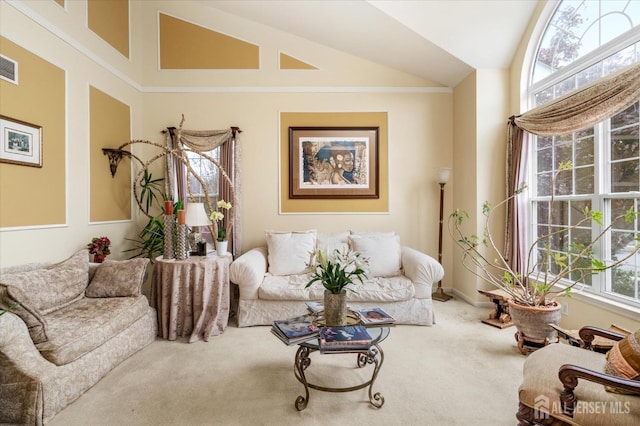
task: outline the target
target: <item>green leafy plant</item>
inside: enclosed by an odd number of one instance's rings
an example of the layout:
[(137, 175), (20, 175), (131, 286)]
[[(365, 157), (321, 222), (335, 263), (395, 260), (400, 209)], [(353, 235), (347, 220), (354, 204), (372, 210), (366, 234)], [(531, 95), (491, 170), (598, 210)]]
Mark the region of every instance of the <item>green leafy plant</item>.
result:
[(340, 294), (343, 289), (351, 289), (347, 286), (354, 284), (354, 278), (361, 282), (366, 276), (368, 268), (368, 259), (362, 258), (360, 253), (352, 250), (341, 251), (337, 249), (328, 255), (319, 248), (311, 252), (311, 260), (307, 266), (313, 270), (310, 281), (306, 284), (305, 288), (307, 288), (317, 281), (321, 282), (325, 289), (334, 294)]
[(165, 178), (160, 178), (154, 179), (151, 172), (145, 169), (143, 175), (140, 181), (140, 187), (139, 202), (142, 207), (144, 212), (148, 215), (151, 210), (152, 206), (156, 205), (162, 208), (161, 201), (165, 199), (162, 186), (161, 185)]
[[(163, 206), (161, 202), (167, 198), (163, 191), (162, 183), (165, 178), (159, 178), (155, 179), (152, 174), (145, 169), (143, 176), (140, 181), (140, 185), (141, 189), (139, 194), (138, 203), (141, 209), (149, 218), (147, 223), (134, 239), (127, 238), (126, 240), (131, 242), (134, 246), (124, 251), (124, 252), (133, 254), (129, 258), (146, 257), (152, 261), (164, 251), (164, 235)], [(183, 201), (173, 202), (173, 214), (177, 216), (177, 210), (182, 209)], [(154, 207), (160, 209), (161, 213), (155, 216), (150, 214)]]
[[(611, 219), (609, 226), (604, 226), (602, 213), (585, 207), (580, 213), (580, 217), (565, 227), (551, 227), (554, 208), (556, 183), (561, 173), (571, 173), (572, 162), (562, 162), (552, 177), (546, 232), (540, 235), (530, 246), (527, 253), (527, 269), (525, 274), (515, 273), (504, 257), (500, 256), (494, 259), (489, 258), (487, 253), (501, 253), (496, 246), (491, 228), (492, 216), (495, 211), (523, 192), (526, 187), (521, 187), (508, 197), (493, 207), (487, 201), (482, 204), (482, 212), (485, 217), (482, 236), (465, 233), (462, 228), (463, 222), (470, 217), (466, 211), (457, 209), (449, 216), (448, 229), (455, 242), (462, 250), (462, 264), (469, 271), (483, 280), (504, 291), (517, 303), (527, 306), (545, 306), (553, 303), (556, 297), (563, 295), (570, 296), (574, 287), (589, 280), (592, 274), (597, 274), (616, 267), (635, 255), (640, 249), (640, 244), (636, 246), (621, 258), (608, 263), (597, 258), (593, 252), (594, 245), (604, 238), (615, 225), (621, 222), (634, 223), (638, 213), (632, 209)], [(569, 231), (596, 226), (602, 230), (587, 243), (563, 243)]]

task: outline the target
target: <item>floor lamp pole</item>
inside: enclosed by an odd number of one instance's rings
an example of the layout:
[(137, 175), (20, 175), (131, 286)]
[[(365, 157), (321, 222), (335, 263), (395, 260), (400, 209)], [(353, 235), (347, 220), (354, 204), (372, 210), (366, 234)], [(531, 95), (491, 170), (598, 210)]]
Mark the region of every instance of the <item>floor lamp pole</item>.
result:
[[(446, 176), (443, 180), (442, 176), (439, 180), (440, 190), (440, 203), (439, 226), (439, 233), (438, 256), (438, 262), (442, 264), (442, 241), (443, 227), (444, 189), (448, 175), (448, 168), (447, 171)], [(442, 288), (442, 283), (441, 279), (438, 283), (437, 290), (432, 294), (432, 298), (436, 300), (445, 302), (453, 297), (444, 292)]]

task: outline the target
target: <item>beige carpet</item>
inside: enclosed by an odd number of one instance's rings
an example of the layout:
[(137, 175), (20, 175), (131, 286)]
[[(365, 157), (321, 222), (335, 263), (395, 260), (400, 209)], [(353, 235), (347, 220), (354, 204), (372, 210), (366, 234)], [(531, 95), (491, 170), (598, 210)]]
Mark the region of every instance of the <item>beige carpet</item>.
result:
[[(382, 346), (386, 358), (373, 389), (385, 397), (384, 407), (377, 409), (369, 405), (367, 388), (347, 393), (330, 393), (311, 390), (308, 407), (299, 413), (294, 406), (295, 397), (304, 394), (304, 388), (293, 376), (293, 361), (297, 346), (288, 347), (271, 335), (268, 327), (238, 328), (231, 326), (221, 335), (204, 342), (189, 344), (183, 340), (172, 342), (158, 340), (124, 362), (75, 402), (57, 415), (49, 426), (90, 425), (301, 425), (516, 425), (517, 393), (524, 358), (515, 347), (514, 327), (502, 330), (480, 323), (489, 312), (454, 299), (446, 302), (434, 302), (437, 323), (434, 327), (396, 326)], [(371, 366), (359, 370), (355, 365), (355, 355), (321, 355), (315, 352), (307, 372), (310, 381), (349, 386), (371, 373)]]

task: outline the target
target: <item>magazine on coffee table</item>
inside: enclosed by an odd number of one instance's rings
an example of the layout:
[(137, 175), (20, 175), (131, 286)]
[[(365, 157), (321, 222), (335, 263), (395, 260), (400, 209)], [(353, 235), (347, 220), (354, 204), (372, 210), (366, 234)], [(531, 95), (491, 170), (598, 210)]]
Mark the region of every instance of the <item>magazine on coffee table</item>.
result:
[(309, 340), (310, 339), (318, 336), (320, 329), (312, 322), (315, 318), (312, 314), (294, 317), (282, 320), (275, 320), (270, 331), (287, 345), (291, 345)]
[(321, 301), (307, 301), (305, 303), (308, 309), (311, 313), (316, 313), (324, 311), (324, 303)]
[(379, 307), (372, 308), (367, 308), (357, 309), (356, 311), (358, 314), (363, 325), (368, 326), (387, 326), (391, 325), (395, 323), (395, 318)]

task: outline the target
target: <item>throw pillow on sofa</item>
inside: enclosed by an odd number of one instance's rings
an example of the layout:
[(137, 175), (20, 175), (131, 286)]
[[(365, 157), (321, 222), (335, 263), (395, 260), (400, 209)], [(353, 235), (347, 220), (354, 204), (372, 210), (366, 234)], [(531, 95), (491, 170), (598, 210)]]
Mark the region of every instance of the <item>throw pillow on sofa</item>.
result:
[(307, 265), (310, 260), (310, 256), (316, 245), (316, 230), (299, 232), (289, 232), (267, 231), (266, 237), (268, 248), (268, 272), (274, 275), (292, 275), (307, 273)]
[(28, 296), (31, 305), (31, 309), (45, 315), (72, 303), (82, 296), (88, 282), (89, 260), (88, 249), (82, 249), (64, 261), (41, 268), (23, 272), (0, 275), (0, 283), (20, 289), (23, 294)]
[(317, 234), (317, 248), (327, 254), (330, 254), (337, 250), (341, 252), (345, 252), (349, 247), (349, 232), (343, 232), (328, 234), (321, 233)]
[(149, 262), (149, 258), (137, 258), (123, 261), (107, 260), (98, 266), (93, 277), (85, 291), (85, 296), (90, 298), (113, 297), (136, 297), (141, 295), (141, 288), (144, 281), (147, 266)]
[(353, 234), (349, 236), (350, 247), (354, 250), (359, 252), (365, 258), (369, 260), (369, 277), (389, 277), (401, 274), (401, 250), (400, 237), (392, 233), (364, 233), (360, 234)]

